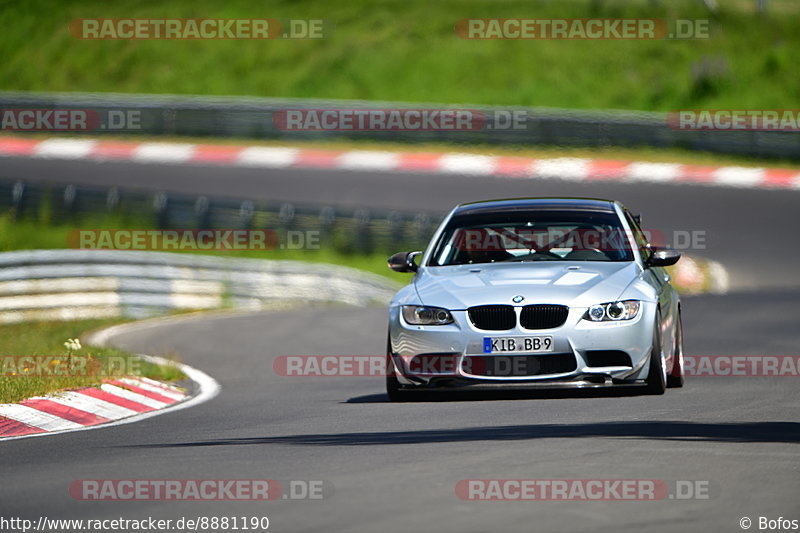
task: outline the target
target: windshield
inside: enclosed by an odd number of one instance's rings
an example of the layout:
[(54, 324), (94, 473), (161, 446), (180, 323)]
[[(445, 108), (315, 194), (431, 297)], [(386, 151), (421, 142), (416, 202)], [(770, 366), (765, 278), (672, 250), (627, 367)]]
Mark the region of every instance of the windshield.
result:
[(428, 266), (440, 266), (504, 262), (550, 261), (633, 261), (633, 256), (628, 237), (616, 213), (611, 212), (537, 210), (456, 215), (450, 220), (435, 247)]

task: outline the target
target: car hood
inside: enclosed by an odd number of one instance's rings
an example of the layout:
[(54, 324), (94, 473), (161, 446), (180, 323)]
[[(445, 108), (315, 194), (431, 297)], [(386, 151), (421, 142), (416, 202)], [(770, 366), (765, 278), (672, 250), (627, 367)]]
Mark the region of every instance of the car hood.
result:
[(543, 263), (519, 262), (503, 264), (497, 263), (426, 268), (420, 271), (415, 283), (416, 290), (423, 304), (457, 310), (477, 305), (501, 304), (514, 305), (511, 299), (518, 295), (525, 298), (516, 305), (544, 303), (582, 307), (618, 299), (625, 288), (640, 275), (641, 270), (635, 262), (551, 262)]

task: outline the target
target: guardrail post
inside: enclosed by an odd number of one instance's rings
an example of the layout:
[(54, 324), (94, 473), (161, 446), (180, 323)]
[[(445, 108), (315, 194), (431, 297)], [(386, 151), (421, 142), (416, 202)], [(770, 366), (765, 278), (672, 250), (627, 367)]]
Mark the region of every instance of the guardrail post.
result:
[(153, 207), (156, 218), (156, 226), (160, 229), (165, 229), (168, 227), (169, 217), (169, 200), (166, 193), (161, 192), (156, 194), (153, 200)]
[(402, 214), (395, 211), (391, 211), (386, 218), (388, 229), (387, 247), (391, 250), (401, 250), (404, 240), (404, 218)]
[(78, 212), (77, 203), (77, 188), (71, 184), (64, 188), (62, 197), (63, 201), (63, 208), (67, 218), (75, 220)]
[(419, 213), (414, 217), (414, 221), (412, 225), (413, 231), (413, 247), (417, 247), (424, 246), (428, 237), (430, 232), (431, 220), (427, 214)]
[(12, 188), (11, 195), (11, 205), (14, 210), (15, 216), (18, 220), (21, 218), (23, 213), (26, 193), (26, 185), (21, 181), (16, 181)]
[(372, 242), (370, 228), (370, 216), (368, 210), (360, 209), (355, 212), (353, 216), (354, 226), (355, 247), (357, 251), (364, 253), (370, 253), (372, 250)]
[(332, 238), (336, 222), (336, 213), (333, 207), (328, 206), (321, 208), (319, 216), (320, 238), (320, 245), (324, 247), (332, 243)]
[(240, 220), (239, 224), (241, 229), (250, 229), (252, 225), (254, 216), (255, 207), (252, 201), (247, 200), (242, 202), (239, 209), (239, 216)]
[(105, 206), (108, 211), (116, 211), (119, 206), (120, 200), (120, 195), (119, 191), (116, 187), (108, 190), (106, 197)]
[(290, 203), (283, 203), (279, 209), (278, 216), (281, 227), (281, 239), (284, 244), (287, 238), (287, 233), (293, 228), (296, 214), (294, 205)]
[(197, 228), (202, 229), (211, 229), (211, 222), (209, 199), (205, 196), (200, 196), (195, 200), (194, 208), (197, 224)]

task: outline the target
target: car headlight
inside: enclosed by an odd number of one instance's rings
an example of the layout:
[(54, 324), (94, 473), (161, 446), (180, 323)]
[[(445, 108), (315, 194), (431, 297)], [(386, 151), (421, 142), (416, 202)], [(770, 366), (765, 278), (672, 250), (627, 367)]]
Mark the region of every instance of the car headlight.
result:
[(629, 320), (635, 318), (638, 314), (640, 307), (640, 302), (636, 300), (627, 300), (601, 304), (591, 305), (583, 317), (583, 319), (596, 322), (605, 321), (614, 321)]
[(402, 307), (402, 312), (404, 320), (408, 323), (414, 325), (443, 325), (453, 323), (453, 318), (451, 314), (448, 310), (442, 308), (425, 306), (415, 306), (407, 305)]

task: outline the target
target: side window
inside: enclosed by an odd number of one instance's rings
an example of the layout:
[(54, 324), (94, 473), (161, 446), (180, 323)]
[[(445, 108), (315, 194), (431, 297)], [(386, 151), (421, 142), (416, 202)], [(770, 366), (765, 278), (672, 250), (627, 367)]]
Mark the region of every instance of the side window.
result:
[(624, 212), (626, 219), (633, 231), (633, 236), (643, 261), (646, 261), (650, 256), (652, 252), (648, 246), (648, 241), (638, 224), (634, 219), (630, 212), (626, 209)]

